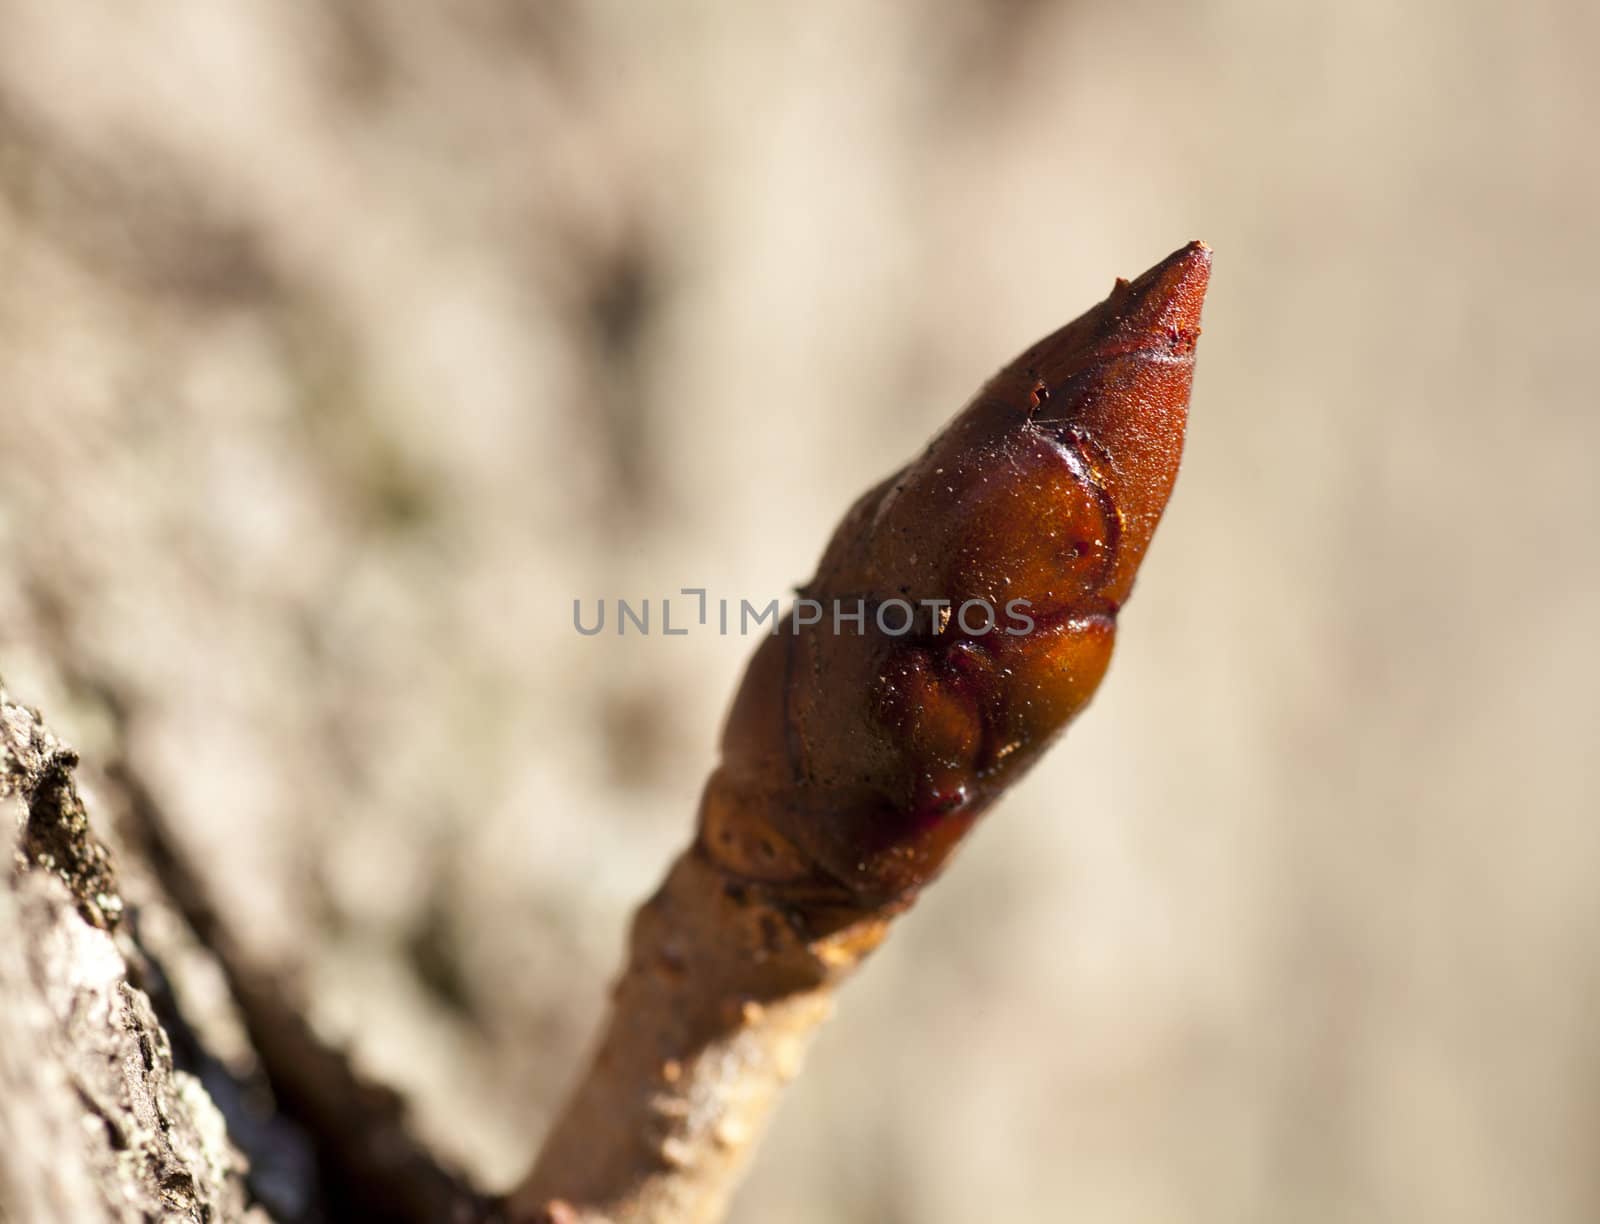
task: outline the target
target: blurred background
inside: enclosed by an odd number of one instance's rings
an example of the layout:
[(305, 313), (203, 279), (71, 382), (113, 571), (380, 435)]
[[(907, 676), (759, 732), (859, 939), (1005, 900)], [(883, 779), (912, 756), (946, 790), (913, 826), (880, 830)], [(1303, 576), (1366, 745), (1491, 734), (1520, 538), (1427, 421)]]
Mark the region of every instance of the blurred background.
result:
[(1595, 758), (1600, 566), (1595, 373), (1600, 197), (1600, 14), (1580, 3), (1200, 4), (955, 0), (943, 5), (518, 3), (0, 0), (0, 669), (89, 759), (124, 738), (250, 955), (298, 978), (319, 1031), (408, 1093), (428, 1138), (492, 1185), (515, 1179), (588, 1043), (631, 911), (684, 840), (749, 638), (576, 635), (572, 599), (660, 598), (688, 585), (764, 603), (804, 579), (847, 502), (910, 455), (1006, 359), (1192, 237), (1216, 248), (1184, 470), (1096, 706), (988, 822), (855, 982), (780, 1114), (733, 1215), (749, 1222), (1591, 1220), (1600, 1215), (1600, 769)]

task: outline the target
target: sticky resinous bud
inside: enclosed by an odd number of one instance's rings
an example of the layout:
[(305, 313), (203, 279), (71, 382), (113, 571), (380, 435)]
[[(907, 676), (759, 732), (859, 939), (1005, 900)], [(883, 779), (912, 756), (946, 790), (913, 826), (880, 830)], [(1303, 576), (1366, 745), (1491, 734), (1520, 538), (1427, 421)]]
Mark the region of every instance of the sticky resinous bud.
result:
[[(722, 760), (703, 798), (700, 836), (704, 850), (730, 874), (782, 887), (797, 907), (885, 909), (907, 902), (940, 868), (972, 823), (1090, 700), (1110, 660), (1117, 616), (1169, 497), (1181, 457), (1200, 312), (1210, 267), (1210, 250), (1195, 242), (1130, 283), (1119, 281), (1106, 301), (1025, 351), (992, 379), (915, 460), (861, 497), (840, 523), (803, 595), (825, 609), (811, 625), (789, 616), (750, 663), (723, 734)], [(859, 600), (867, 615), (838, 629), (832, 609), (856, 611)]]

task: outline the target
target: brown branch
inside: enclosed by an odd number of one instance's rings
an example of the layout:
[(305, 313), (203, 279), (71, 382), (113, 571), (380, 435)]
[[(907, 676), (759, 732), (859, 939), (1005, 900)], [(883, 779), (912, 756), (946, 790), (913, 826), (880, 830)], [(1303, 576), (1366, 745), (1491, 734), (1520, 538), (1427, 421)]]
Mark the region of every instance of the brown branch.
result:
[[(574, 1218), (588, 1218), (600, 1203), (602, 1219), (672, 1221), (717, 1219), (784, 1085), (794, 1077), (816, 1028), (831, 1011), (833, 986), (883, 934), (884, 921), (869, 917), (818, 939), (767, 887), (734, 880), (697, 847), (679, 857), (662, 886), (635, 916), (626, 969), (615, 991), (611, 1019), (593, 1066), (552, 1134), (520, 1202), (534, 1201), (559, 1221), (562, 1208), (549, 1209), (547, 1200), (560, 1198)], [(590, 1205), (581, 1216), (570, 1203)]]
[(834, 989), (940, 869), (976, 819), (1090, 700), (1109, 662), (1117, 616), (1173, 487), (1179, 461), (1210, 251), (1196, 242), (1013, 360), (908, 466), (865, 494), (844, 517), (795, 611), (755, 653), (728, 716), (720, 764), (705, 788), (696, 840), (635, 918), (628, 959), (598, 1051), (528, 1177), (507, 1202), (515, 1220), (705, 1224), (719, 1219), (772, 1109), (831, 1004)]

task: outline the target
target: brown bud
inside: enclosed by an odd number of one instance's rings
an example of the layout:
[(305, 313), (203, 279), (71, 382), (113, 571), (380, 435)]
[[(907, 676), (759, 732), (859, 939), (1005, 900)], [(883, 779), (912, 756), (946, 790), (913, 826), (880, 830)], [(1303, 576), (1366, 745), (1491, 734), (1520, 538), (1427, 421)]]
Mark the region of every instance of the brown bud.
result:
[[(1090, 700), (1109, 662), (1117, 618), (1171, 491), (1181, 455), (1200, 312), (1210, 267), (1210, 250), (1194, 242), (1130, 283), (1119, 281), (1106, 301), (1025, 351), (992, 379), (915, 460), (861, 497), (841, 521), (802, 597), (823, 605), (820, 621), (789, 615), (750, 662), (724, 731), (721, 760), (702, 801), (701, 842), (729, 873), (784, 886), (794, 904), (882, 909), (907, 901), (936, 873), (972, 822)], [(865, 624), (834, 620), (834, 607), (853, 615), (860, 600)]]

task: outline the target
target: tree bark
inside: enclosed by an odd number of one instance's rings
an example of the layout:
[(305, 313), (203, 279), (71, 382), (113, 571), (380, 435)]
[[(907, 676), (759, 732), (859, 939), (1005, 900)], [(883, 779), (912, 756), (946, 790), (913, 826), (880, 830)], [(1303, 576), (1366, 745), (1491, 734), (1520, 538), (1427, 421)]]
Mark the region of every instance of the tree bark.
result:
[(92, 831), (71, 774), (78, 758), (49, 732), (35, 712), (18, 705), (0, 687), (0, 808), (4, 809), (9, 868), (0, 895), (0, 1094), (0, 1218), (33, 1224), (192, 1220), (267, 1221), (265, 1213), (248, 1205), (244, 1157), (229, 1139), (224, 1118), (195, 1075), (174, 1066), (172, 1046), (147, 993), (131, 983), (125, 933), (118, 931), (123, 905), (108, 853)]

